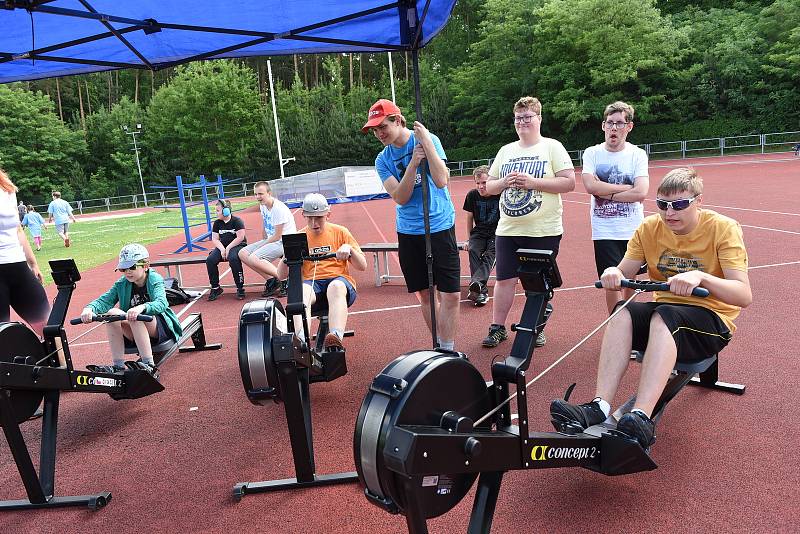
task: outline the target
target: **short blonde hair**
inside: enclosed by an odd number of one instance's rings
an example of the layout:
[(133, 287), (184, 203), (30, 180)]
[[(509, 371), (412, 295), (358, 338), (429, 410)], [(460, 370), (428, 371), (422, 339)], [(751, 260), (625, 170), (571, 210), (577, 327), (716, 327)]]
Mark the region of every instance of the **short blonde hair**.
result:
[(657, 190), (657, 194), (663, 196), (667, 196), (686, 191), (695, 196), (703, 194), (703, 182), (694, 169), (690, 168), (676, 168), (667, 173), (662, 180)]
[(488, 165), (482, 165), (477, 167), (473, 170), (472, 176), (473, 174), (473, 178), (477, 178), (485, 173), (488, 177), (490, 168)]
[(604, 120), (610, 115), (617, 112), (624, 112), (627, 122), (632, 122), (634, 118), (635, 111), (633, 106), (621, 101), (617, 101), (613, 103), (608, 105), (605, 109), (603, 117)]
[(513, 111), (515, 112), (527, 109), (537, 114), (541, 115), (542, 105), (539, 100), (535, 97), (528, 96), (524, 96), (519, 99), (514, 105)]
[(0, 168), (0, 189), (1, 189), (9, 193), (16, 192), (19, 190), (13, 183), (8, 175)]

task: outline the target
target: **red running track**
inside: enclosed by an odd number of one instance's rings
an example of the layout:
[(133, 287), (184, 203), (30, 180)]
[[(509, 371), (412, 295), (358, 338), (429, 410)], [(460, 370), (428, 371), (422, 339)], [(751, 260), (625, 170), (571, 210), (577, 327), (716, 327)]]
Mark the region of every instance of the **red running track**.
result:
[[(554, 532), (797, 531), (800, 518), (795, 502), (800, 479), (794, 426), (800, 415), (796, 384), (800, 382), (796, 344), (795, 301), (800, 291), (800, 214), (796, 204), (800, 186), (800, 160), (770, 161), (765, 157), (696, 160), (706, 184), (705, 205), (741, 221), (750, 256), (754, 304), (740, 315), (736, 336), (721, 358), (721, 379), (748, 385), (744, 397), (688, 388), (671, 403), (659, 425), (653, 457), (660, 467), (652, 472), (612, 478), (578, 469), (507, 473), (502, 487), (493, 532)], [(243, 393), (236, 357), (237, 322), (242, 303), (229, 292), (216, 302), (199, 301), (191, 310), (202, 312), (209, 340), (223, 342), (223, 350), (176, 356), (161, 370), (166, 391), (144, 399), (116, 402), (104, 395), (64, 394), (61, 405), (56, 490), (60, 496), (110, 490), (114, 499), (104, 510), (64, 509), (7, 513), (0, 516), (0, 532), (349, 532), (405, 532), (405, 521), (368, 504), (356, 484), (249, 496), (235, 504), (231, 489), (236, 482), (293, 477), (294, 472), (282, 406), (253, 407)], [(357, 336), (347, 339), (349, 374), (331, 383), (311, 386), (318, 474), (353, 470), (352, 436), (356, 414), (370, 381), (391, 359), (407, 351), (429, 347), (430, 336), (422, 324), (417, 300), (397, 281), (375, 289), (371, 269), (358, 275), (359, 293), (349, 324)], [(588, 215), (588, 197), (581, 189), (564, 196), (565, 233), (558, 262), (565, 283), (554, 299), (555, 312), (548, 325), (548, 345), (535, 353), (532, 371), (538, 372), (567, 351), (604, 318), (603, 297), (589, 286), (595, 279)], [(531, 429), (549, 430), (547, 405), (576, 381), (575, 399), (591, 396), (600, 337), (595, 337), (529, 389)], [(349, 227), (360, 242), (395, 241), (392, 202), (384, 200), (333, 206), (333, 220)], [(479, 347), (490, 321), (491, 305), (478, 309), (463, 301), (458, 346), (485, 375), (493, 358), (510, 350), (510, 341), (491, 351)], [(86, 272), (73, 298), (72, 315), (114, 281), (113, 263)], [(24, 494), (14, 463), (6, 447), (0, 447), (0, 499), (23, 498)], [(74, 361), (78, 367), (106, 359), (102, 330), (96, 330), (73, 346)], [(451, 512), (429, 522), (431, 532), (465, 532), (473, 494)], [(466, 238), (461, 203), (472, 182), (461, 177), (452, 183), (460, 239)], [(655, 185), (674, 162), (653, 162), (650, 199), (655, 196)], [(24, 433), (34, 454), (38, 451), (39, 424), (25, 423)], [(635, 388), (638, 373), (634, 368), (623, 382), (617, 404)], [(176, 237), (150, 247), (153, 255), (176, 249), (181, 239)], [(189, 282), (206, 280), (202, 265), (183, 269)], [(243, 214), (248, 226), (257, 229), (258, 213), (253, 209)], [(520, 315), (523, 301), (519, 296), (510, 317)], [(71, 339), (85, 327), (67, 327)], [(259, 297), (254, 287), (247, 296)]]

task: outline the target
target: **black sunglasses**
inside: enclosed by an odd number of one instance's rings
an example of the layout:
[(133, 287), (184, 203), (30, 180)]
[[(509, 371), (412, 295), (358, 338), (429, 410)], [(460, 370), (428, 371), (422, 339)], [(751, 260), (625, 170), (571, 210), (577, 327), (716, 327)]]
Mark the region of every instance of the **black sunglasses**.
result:
[(684, 210), (690, 206), (699, 196), (695, 196), (687, 199), (681, 199), (670, 201), (665, 200), (656, 198), (656, 203), (659, 210), (666, 211), (669, 207), (674, 211), (680, 211)]
[(118, 268), (117, 271), (124, 273), (124, 272), (131, 271), (135, 271), (138, 267), (143, 266), (144, 266), (144, 263), (137, 263), (127, 268)]

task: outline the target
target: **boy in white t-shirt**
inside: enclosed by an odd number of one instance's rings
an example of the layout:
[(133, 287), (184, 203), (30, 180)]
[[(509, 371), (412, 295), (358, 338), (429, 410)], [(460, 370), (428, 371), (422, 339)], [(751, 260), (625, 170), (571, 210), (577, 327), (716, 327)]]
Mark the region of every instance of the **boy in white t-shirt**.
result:
[(277, 268), (272, 262), (283, 256), (282, 235), (296, 233), (296, 225), (293, 215), (286, 205), (271, 194), (271, 189), (267, 182), (262, 181), (255, 184), (254, 193), (258, 201), (263, 223), (263, 239), (244, 247), (239, 253), (239, 257), (242, 263), (248, 266), (266, 279), (265, 289), (261, 296), (267, 297), (276, 294), (281, 297), (286, 295), (285, 281), (279, 282)]
[[(606, 106), (601, 126), (605, 135), (605, 142), (585, 149), (583, 157), (582, 181), (587, 192), (592, 195), (590, 208), (592, 232), (598, 278), (606, 268), (618, 265), (626, 251), (628, 241), (644, 218), (643, 201), (649, 190), (648, 155), (638, 147), (625, 141), (633, 126), (634, 108), (628, 104), (618, 101)], [(605, 297), (609, 314), (622, 296), (620, 291), (605, 291)]]

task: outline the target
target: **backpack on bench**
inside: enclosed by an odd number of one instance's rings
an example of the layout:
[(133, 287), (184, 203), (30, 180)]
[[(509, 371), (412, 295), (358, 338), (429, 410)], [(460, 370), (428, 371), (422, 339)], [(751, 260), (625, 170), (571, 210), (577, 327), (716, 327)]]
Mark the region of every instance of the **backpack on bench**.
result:
[(185, 304), (190, 302), (192, 298), (187, 292), (180, 287), (176, 279), (171, 277), (164, 279), (165, 291), (167, 300), (170, 306)]

